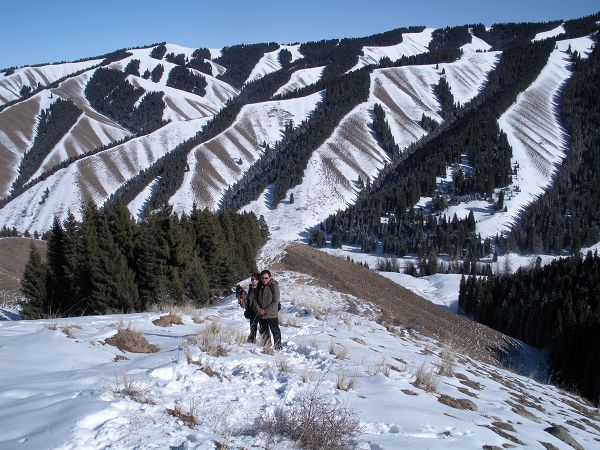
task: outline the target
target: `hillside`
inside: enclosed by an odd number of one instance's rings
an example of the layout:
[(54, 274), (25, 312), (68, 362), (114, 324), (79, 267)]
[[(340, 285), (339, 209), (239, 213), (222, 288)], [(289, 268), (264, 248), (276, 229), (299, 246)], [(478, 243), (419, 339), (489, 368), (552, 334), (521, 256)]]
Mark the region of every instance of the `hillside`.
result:
[[(352, 276), (344, 288), (320, 269), (317, 278), (303, 272), (284, 270), (275, 272), (282, 289), (282, 329), (285, 349), (273, 355), (270, 349), (245, 342), (247, 325), (233, 295), (201, 311), (178, 310), (183, 324), (166, 327), (154, 323), (164, 312), (20, 322), (0, 322), (0, 337), (4, 345), (0, 381), (4, 395), (0, 399), (0, 418), (6, 430), (0, 437), (0, 446), (25, 448), (123, 446), (128, 448), (190, 446), (196, 448), (225, 444), (231, 447), (264, 446), (271, 448), (290, 448), (295, 426), (273, 431), (258, 419), (272, 416), (277, 408), (290, 415), (303, 396), (312, 393), (338, 407), (328, 414), (329, 421), (352, 417), (358, 426), (349, 446), (356, 448), (449, 448), (496, 448), (520, 446), (535, 448), (597, 448), (600, 440), (600, 422), (596, 412), (580, 398), (464, 354), (460, 334), (440, 341), (424, 337), (406, 325), (390, 323), (396, 316), (349, 293), (348, 289), (360, 290), (365, 269), (340, 260), (344, 275)], [(147, 354), (121, 351), (108, 343), (121, 322), (143, 334), (159, 351)], [(310, 262), (294, 249), (289, 259), (308, 268)], [(267, 248), (264, 258), (281, 256), (276, 249)], [(332, 262), (321, 255), (314, 256), (326, 264)]]

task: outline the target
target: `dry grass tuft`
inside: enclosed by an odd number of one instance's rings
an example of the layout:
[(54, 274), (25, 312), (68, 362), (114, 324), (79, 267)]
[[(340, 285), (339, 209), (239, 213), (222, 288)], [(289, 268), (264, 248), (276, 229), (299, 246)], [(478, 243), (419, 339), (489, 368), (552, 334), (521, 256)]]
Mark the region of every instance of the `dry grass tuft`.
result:
[(347, 347), (342, 344), (337, 342), (331, 341), (330, 347), (329, 349), (329, 353), (335, 356), (335, 359), (342, 360), (347, 359), (348, 355), (348, 351)]
[(425, 362), (423, 362), (416, 371), (415, 376), (415, 380), (411, 383), (416, 387), (422, 389), (428, 392), (436, 392), (439, 382), (439, 376), (436, 372), (432, 366)]
[(290, 363), (286, 358), (284, 354), (280, 353), (274, 358), (275, 367), (281, 372), (289, 373), (293, 371), (293, 369)]
[(126, 356), (118, 354), (114, 355), (113, 361), (116, 362), (127, 360), (130, 360)]
[(457, 409), (466, 410), (477, 411), (477, 405), (470, 400), (466, 399), (458, 399), (448, 396), (442, 393), (438, 398), (438, 402)]
[(450, 377), (454, 375), (456, 365), (450, 353), (443, 351), (440, 356), (440, 360), (438, 364), (438, 375), (443, 376)]
[(354, 388), (357, 382), (357, 374), (355, 373), (348, 378), (346, 376), (344, 368), (339, 368), (336, 386), (337, 389), (347, 391)]
[(77, 325), (67, 325), (69, 326), (61, 327), (61, 331), (69, 338), (71, 339), (75, 339), (76, 338), (75, 331), (77, 329), (81, 329), (81, 327)]
[(192, 340), (193, 343), (198, 346), (201, 351), (206, 353), (211, 356), (227, 356), (229, 350), (223, 345), (226, 343), (230, 343), (233, 336), (230, 332), (221, 329), (218, 322), (213, 321), (198, 332)]
[(302, 379), (304, 383), (308, 383), (313, 380), (314, 374), (314, 370), (312, 367), (306, 366), (305, 366), (303, 371), (302, 378)]
[(119, 350), (134, 353), (153, 353), (159, 351), (159, 346), (149, 343), (144, 336), (142, 331), (138, 331), (131, 328), (131, 324), (130, 323), (126, 329), (123, 323), (120, 323), (117, 333), (113, 336), (105, 340), (106, 344), (117, 347)]
[(200, 423), (197, 417), (197, 406), (195, 401), (191, 401), (189, 405), (188, 410), (184, 410), (180, 404), (176, 404), (173, 408), (167, 408), (167, 412), (171, 415), (179, 419), (186, 425), (191, 428), (196, 426)]
[(289, 408), (285, 409), (281, 407), (276, 408), (274, 412), (259, 420), (258, 427), (269, 442), (275, 442), (277, 436), (286, 437), (296, 442), (302, 449), (332, 449), (353, 448), (353, 440), (357, 434), (361, 432), (360, 423), (354, 411), (336, 403), (333, 397), (323, 395), (315, 389), (311, 391), (299, 394)]
[(155, 401), (149, 397), (150, 389), (150, 384), (141, 382), (141, 381), (123, 371), (118, 371), (115, 375), (115, 381), (111, 391), (115, 397), (126, 397), (130, 398), (138, 403), (144, 404), (155, 405)]
[(178, 315), (171, 312), (167, 315), (161, 317), (152, 321), (153, 324), (158, 326), (165, 327), (169, 327), (173, 325), (183, 325), (182, 318)]
[(56, 323), (49, 323), (44, 325), (45, 328), (51, 331), (55, 331), (58, 330), (58, 324)]

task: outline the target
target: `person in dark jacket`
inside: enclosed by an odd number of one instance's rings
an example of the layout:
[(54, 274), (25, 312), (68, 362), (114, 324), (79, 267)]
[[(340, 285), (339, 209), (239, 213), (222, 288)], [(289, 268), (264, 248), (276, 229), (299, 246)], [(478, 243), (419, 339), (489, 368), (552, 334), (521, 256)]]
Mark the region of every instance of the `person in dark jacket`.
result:
[(270, 340), (269, 329), (273, 337), (274, 348), (278, 350), (282, 348), (281, 339), (281, 334), (278, 323), (278, 315), (280, 300), (280, 293), (277, 281), (273, 279), (269, 270), (263, 270), (261, 273), (261, 283), (258, 288), (254, 307), (259, 320), (260, 329), (259, 331), (262, 338)]
[(251, 275), (250, 282), (247, 293), (244, 306), (245, 308), (244, 317), (248, 319), (250, 323), (250, 333), (247, 339), (247, 342), (254, 343), (256, 339), (258, 323), (259, 323), (259, 318), (255, 311), (256, 298), (260, 281), (260, 273), (255, 273)]

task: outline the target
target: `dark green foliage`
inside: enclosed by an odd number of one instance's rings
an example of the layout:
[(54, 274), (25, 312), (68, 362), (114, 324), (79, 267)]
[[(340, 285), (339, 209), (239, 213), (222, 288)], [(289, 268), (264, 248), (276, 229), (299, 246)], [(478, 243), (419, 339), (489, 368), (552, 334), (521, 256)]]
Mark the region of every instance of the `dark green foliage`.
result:
[(167, 50), (166, 46), (163, 44), (161, 44), (155, 47), (154, 47), (150, 53), (150, 57), (161, 60), (164, 56), (166, 54)]
[(483, 40), (492, 46), (492, 50), (504, 50), (513, 45), (523, 45), (532, 40), (537, 33), (547, 31), (560, 25), (561, 21), (551, 21), (553, 22), (527, 23), (501, 23), (493, 24), (490, 31), (482, 24), (472, 25), (472, 31), (475, 36)]
[(31, 243), (29, 257), (25, 267), (21, 281), (21, 291), (28, 301), (21, 304), (23, 308), (22, 315), (25, 317), (35, 318), (36, 317), (42, 317), (44, 310), (49, 309), (49, 306), (44, 304), (46, 300), (46, 277), (47, 269), (46, 265), (42, 260), (37, 248)]
[(209, 49), (205, 48), (198, 48), (197, 50), (196, 48), (192, 54), (192, 58), (204, 59), (209, 60), (211, 59), (211, 54)]
[(125, 73), (112, 69), (101, 68), (96, 70), (86, 86), (85, 93), (86, 97), (94, 108), (135, 132), (155, 129), (162, 124), (162, 116), (165, 105), (161, 93), (149, 93), (142, 100), (138, 106), (134, 108), (135, 104), (144, 93), (143, 88), (134, 88), (126, 79)]
[(148, 133), (157, 129), (166, 123), (162, 119), (163, 112), (166, 106), (163, 100), (164, 92), (148, 92), (142, 99), (139, 105), (132, 111), (129, 123), (132, 129), (136, 130), (139, 133)]
[(594, 244), (600, 240), (600, 157), (600, 135), (598, 131), (600, 124), (600, 49), (598, 44), (587, 60), (575, 59), (575, 74), (569, 79), (561, 96), (561, 114), (567, 130), (571, 137), (569, 149), (552, 186), (526, 209), (521, 218), (519, 226), (515, 227), (507, 238), (500, 241), (504, 250), (517, 249), (525, 251), (559, 253), (564, 250), (575, 251), (582, 246)]
[(444, 120), (450, 120), (455, 116), (456, 110), (454, 102), (454, 98), (449, 85), (446, 80), (445, 76), (441, 76), (438, 84), (434, 87), (434, 92), (440, 104), (440, 114)]
[(279, 53), (278, 54), (278, 59), (282, 67), (286, 67), (290, 65), (291, 64), (292, 56), (291, 52), (287, 49), (281, 49)]
[(166, 54), (164, 58), (166, 61), (177, 65), (184, 66), (186, 65), (186, 58), (184, 54), (183, 53), (175, 55), (173, 52)]
[(131, 75), (140, 76), (139, 69), (140, 64), (140, 60), (134, 59), (127, 64), (127, 65), (124, 70), (125, 74), (127, 75)]
[(331, 134), (341, 119), (357, 105), (368, 98), (369, 88), (369, 70), (359, 70), (331, 80), (327, 86), (325, 97), (308, 119), (294, 128), (290, 123), (286, 127), (283, 139), (272, 149), (266, 147), (264, 156), (245, 173), (244, 177), (229, 189), (223, 198), (222, 207), (228, 210), (236, 210), (256, 198), (269, 185), (274, 182), (273, 207), (286, 197), (287, 191), (301, 182), (303, 172), (311, 155)]
[(275, 50), (280, 47), (277, 43), (270, 43), (255, 44), (243, 45), (237, 45), (223, 48), (221, 56), (214, 61), (228, 69), (225, 73), (217, 76), (220, 79), (239, 89), (240, 89), (248, 78), (252, 70), (264, 54)]
[(212, 75), (212, 67), (210, 63), (206, 60), (202, 58), (194, 58), (189, 61), (189, 62), (186, 66), (186, 67), (197, 70), (203, 73), (210, 75)]
[(569, 20), (564, 23), (564, 27), (566, 32), (565, 34), (560, 36), (560, 39), (564, 39), (573, 38), (584, 36), (591, 34), (595, 32), (599, 29), (598, 21), (600, 21), (600, 12), (594, 14), (577, 19)]
[(52, 314), (73, 315), (142, 311), (154, 302), (164, 301), (180, 304), (188, 301), (198, 305), (207, 304), (211, 290), (224, 290), (256, 270), (255, 256), (268, 234), (263, 221), (250, 214), (223, 213), (216, 215), (207, 211), (194, 210), (189, 217), (173, 215), (170, 207), (161, 208), (139, 223), (134, 222), (126, 207), (117, 201), (109, 210), (98, 210), (91, 204), (84, 209), (82, 222), (77, 222), (71, 214), (62, 224), (56, 219), (48, 235), (48, 262), (45, 266), (33, 249), (23, 279), (22, 289), (29, 301), (24, 304), (24, 317), (31, 318)]
[(202, 96), (206, 94), (206, 90), (205, 89), (207, 85), (206, 79), (202, 76), (193, 72), (185, 67), (180, 66), (176, 66), (169, 72), (169, 76), (166, 84), (171, 87), (189, 92), (198, 95)]
[(28, 97), (31, 93), (32, 90), (30, 85), (23, 85), (19, 92), (20, 97)]
[(157, 64), (153, 69), (151, 73), (151, 80), (156, 83), (157, 82), (161, 79), (164, 72), (164, 68), (162, 64)]
[(431, 40), (428, 47), (430, 52), (436, 53), (446, 49), (453, 48), (457, 49), (466, 44), (471, 42), (471, 36), (467, 25), (462, 26), (448, 27), (441, 29), (437, 29), (433, 31)]
[(13, 183), (12, 188), (14, 190), (22, 186), (40, 167), (44, 159), (54, 147), (72, 127), (77, 121), (82, 112), (70, 101), (57, 98), (55, 102), (51, 104), (49, 108), (41, 111), (36, 128), (36, 135), (32, 146), (25, 154), (19, 166), (19, 175)]
[[(353, 244), (364, 242), (367, 237), (376, 237), (382, 242), (384, 251), (402, 256), (408, 253), (427, 255), (432, 248), (441, 253), (448, 253), (452, 257), (481, 257), (490, 251), (490, 241), (482, 242), (474, 233), (474, 224), (464, 218), (432, 217), (420, 211), (414, 212), (411, 207), (423, 196), (433, 196), (437, 187), (436, 177), (445, 176), (446, 168), (459, 161), (464, 153), (474, 168), (472, 173), (464, 175), (458, 194), (470, 193), (486, 197), (493, 192), (494, 188), (507, 185), (511, 178), (511, 150), (505, 135), (498, 129), (497, 118), (515, 99), (519, 91), (531, 83), (544, 65), (553, 46), (551, 42), (513, 47), (505, 51), (502, 59), (490, 76), (486, 90), (470, 107), (456, 113), (457, 117), (444, 126), (438, 128), (434, 136), (408, 151), (408, 155), (393, 160), (391, 165), (384, 171), (373, 187), (362, 192), (356, 204), (331, 218), (344, 233), (344, 241)], [(380, 224), (380, 217), (389, 217), (388, 225)]]
[(438, 124), (436, 121), (423, 113), (422, 116), (421, 120), (419, 124), (423, 129), (429, 133), (433, 131), (437, 128)]
[(398, 145), (395, 142), (388, 123), (385, 118), (385, 112), (383, 108), (380, 104), (376, 103), (374, 106), (374, 114), (373, 127), (377, 137), (385, 151), (391, 156), (398, 154), (400, 150)]
[(488, 277), (488, 279), (472, 277), (460, 281), (459, 306), (463, 312), (478, 321), (535, 346), (549, 348), (549, 360), (553, 373), (552, 378), (567, 386), (575, 386), (580, 392), (591, 400), (597, 402), (600, 394), (600, 299), (600, 257), (589, 252), (585, 258), (578, 256), (557, 260), (542, 268), (520, 269), (514, 274)]

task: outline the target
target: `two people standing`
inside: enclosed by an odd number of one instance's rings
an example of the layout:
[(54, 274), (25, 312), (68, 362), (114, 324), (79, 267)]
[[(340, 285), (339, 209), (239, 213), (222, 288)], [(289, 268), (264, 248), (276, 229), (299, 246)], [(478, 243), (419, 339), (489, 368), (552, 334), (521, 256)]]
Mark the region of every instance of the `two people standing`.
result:
[(280, 303), (280, 293), (277, 281), (273, 278), (269, 270), (263, 270), (260, 274), (256, 273), (251, 276), (250, 283), (244, 304), (245, 310), (244, 315), (250, 322), (250, 334), (248, 338), (248, 342), (255, 342), (258, 324), (258, 329), (261, 339), (271, 340), (270, 334), (272, 334), (272, 341), (274, 349), (278, 350), (282, 348), (281, 339), (281, 334), (278, 322), (278, 312), (281, 308)]

